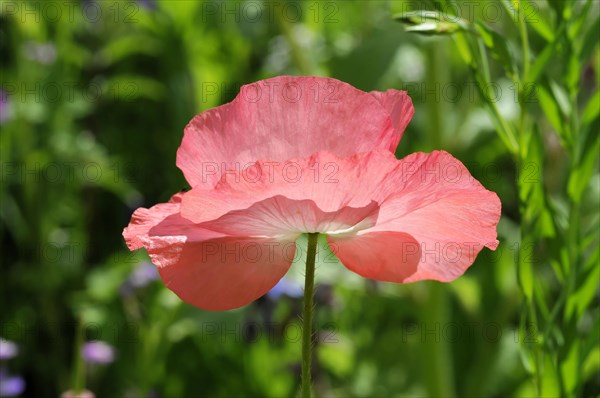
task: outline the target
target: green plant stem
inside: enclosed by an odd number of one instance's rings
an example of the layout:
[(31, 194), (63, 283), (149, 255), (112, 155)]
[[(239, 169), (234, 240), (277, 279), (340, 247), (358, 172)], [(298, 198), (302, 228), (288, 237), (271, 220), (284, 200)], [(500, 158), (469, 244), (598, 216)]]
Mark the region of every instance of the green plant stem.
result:
[(306, 56), (306, 54), (302, 47), (294, 35), (292, 28), (282, 13), (276, 13), (276, 20), (284, 36), (290, 47), (290, 53), (294, 64), (302, 75), (311, 75), (311, 64), (309, 60)]
[(301, 393), (302, 398), (311, 398), (311, 374), (312, 352), (312, 321), (314, 306), (314, 287), (315, 265), (316, 256), (319, 233), (309, 233), (308, 237), (304, 294), (303, 323), (302, 348), (302, 370)]
[(81, 350), (83, 345), (84, 335), (84, 330), (83, 321), (81, 317), (78, 320), (75, 342), (74, 362), (73, 381), (72, 379), (73, 386), (73, 390), (75, 394), (79, 394), (85, 387), (85, 375), (83, 359), (81, 354)]
[(471, 47), (471, 51), (476, 60), (477, 66), (471, 66), (471, 70), (475, 78), (480, 95), (482, 99), (496, 121), (499, 131), (499, 135), (509, 151), (513, 155), (518, 154), (519, 148), (519, 143), (516, 137), (516, 134), (511, 125), (501, 114), (495, 102), (490, 100), (484, 88), (489, 87), (491, 80), (491, 73), (490, 73), (487, 53), (485, 46), (481, 38), (475, 38), (475, 44)]
[[(538, 397), (542, 397), (543, 388), (542, 377), (542, 366), (544, 366), (543, 361), (542, 349), (536, 340), (533, 344), (533, 356), (535, 364), (535, 371), (534, 377), (536, 392)], [(537, 314), (535, 306), (533, 299), (527, 299), (527, 310), (529, 313), (529, 318), (534, 327), (536, 331), (539, 330), (539, 323), (537, 318)]]
[(529, 72), (529, 61), (530, 55), (529, 42), (526, 23), (525, 18), (523, 14), (522, 6), (520, 4), (518, 12), (519, 24), (519, 29), (521, 40), (523, 61), (522, 83), (527, 83), (528, 76)]
[[(447, 69), (443, 64), (443, 60), (447, 58), (445, 47), (438, 42), (430, 43), (426, 56), (428, 73), (426, 83), (428, 87), (436, 87), (437, 84), (444, 84), (449, 81)], [(433, 149), (443, 148), (443, 139), (447, 125), (442, 122), (441, 115), (446, 114), (448, 111), (444, 101), (440, 101), (436, 97), (436, 101), (427, 101), (428, 112), (432, 116), (428, 119), (430, 123), (428, 131), (428, 141)]]
[(450, 315), (449, 298), (448, 293), (442, 284), (435, 282), (428, 283), (428, 296), (421, 319), (423, 330), (433, 333), (422, 340), (422, 353), (427, 360), (423, 365), (424, 378), (426, 385), (427, 396), (434, 397), (442, 397), (449, 398), (456, 397), (453, 368), (451, 353), (451, 348), (448, 343), (448, 339), (435, 335), (448, 324)]
[[(442, 396), (450, 398), (455, 396), (454, 376), (448, 343), (445, 339), (429, 339), (422, 344), (423, 354), (428, 359), (424, 369), (427, 392), (429, 396)], [(447, 304), (448, 299), (447, 292), (444, 287), (437, 283), (431, 283), (428, 290), (429, 294), (422, 321), (430, 329), (448, 322), (449, 308)], [(426, 84), (430, 87), (435, 87), (437, 83), (444, 84), (450, 81), (447, 70), (443, 65), (444, 61), (447, 57), (447, 51), (443, 43), (436, 42), (431, 45), (427, 54), (427, 62), (428, 71)], [(441, 115), (447, 114), (449, 110), (443, 101), (427, 101), (427, 108), (429, 115), (428, 140), (434, 148), (444, 147), (443, 139), (447, 136), (447, 126), (443, 123)]]
[[(584, 251), (581, 241), (581, 231), (582, 215), (580, 205), (581, 197), (570, 197), (570, 203), (568, 237), (569, 244), (568, 248), (569, 258), (569, 272), (567, 278), (567, 290), (568, 296), (565, 297), (565, 306), (563, 322), (568, 325), (569, 319), (574, 315), (568, 311), (568, 304), (569, 298), (573, 296), (577, 289), (577, 280), (580, 273), (581, 259), (581, 255)], [(578, 110), (577, 89), (570, 93), (571, 101), (571, 111), (570, 124), (571, 132), (570, 136), (573, 143), (571, 151), (571, 173), (574, 173), (580, 164), (583, 151), (580, 135), (580, 124)], [(574, 391), (567, 392), (576, 396), (581, 396), (582, 380), (581, 376), (582, 362), (581, 358), (577, 363), (578, 370), (573, 375), (577, 378)], [(565, 377), (561, 370), (559, 370), (561, 377)], [(579, 87), (579, 80), (578, 83), (575, 87)], [(575, 343), (571, 341), (571, 346)]]
[[(522, 68), (520, 80), (515, 81), (518, 87), (518, 100), (520, 109), (519, 128), (519, 149), (518, 158), (519, 170), (522, 170), (522, 164), (527, 163), (529, 147), (528, 142), (530, 138), (531, 134), (536, 134), (528, 122), (528, 112), (526, 98), (527, 94), (526, 89), (529, 77), (530, 57), (530, 52), (529, 41), (526, 22), (521, 4), (519, 4), (518, 15), (518, 25), (521, 42), (522, 52)], [(519, 257), (519, 267), (531, 267), (531, 264), (522, 264), (528, 257), (529, 238), (535, 244), (534, 234), (532, 233), (533, 223), (530, 217), (523, 217), (521, 228), (521, 254)], [(537, 396), (542, 396), (543, 392), (543, 385), (542, 378), (544, 363), (543, 348), (537, 342), (533, 344), (532, 353), (535, 364), (534, 380)], [(540, 330), (536, 307), (533, 297), (527, 297), (527, 305), (528, 319), (534, 326), (536, 330)], [(519, 195), (521, 203), (521, 214), (524, 215), (528, 213), (527, 209), (529, 204), (524, 195), (521, 191)], [(520, 184), (519, 190), (529, 189)], [(536, 283), (535, 278), (533, 283)]]

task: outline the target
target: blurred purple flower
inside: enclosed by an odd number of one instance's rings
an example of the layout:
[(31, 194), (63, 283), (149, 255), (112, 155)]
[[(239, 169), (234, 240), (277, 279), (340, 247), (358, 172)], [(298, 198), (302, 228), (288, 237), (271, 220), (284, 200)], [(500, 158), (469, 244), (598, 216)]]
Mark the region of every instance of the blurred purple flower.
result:
[(52, 64), (55, 60), (57, 55), (57, 51), (55, 45), (49, 42), (47, 43), (38, 43), (33, 41), (29, 41), (24, 44), (23, 51), (26, 58), (36, 61), (42, 64), (47, 65)]
[(100, 364), (108, 364), (113, 362), (115, 358), (115, 350), (112, 346), (105, 342), (101, 341), (91, 341), (85, 343), (82, 349), (82, 355), (85, 361), (89, 363)]
[(138, 0), (137, 2), (141, 7), (151, 11), (154, 11), (157, 7), (156, 0)]
[(25, 383), (23, 378), (19, 376), (14, 376), (9, 374), (4, 370), (0, 370), (0, 397), (14, 397), (20, 395), (25, 389)]
[(144, 287), (153, 281), (159, 279), (159, 274), (157, 268), (151, 262), (145, 261), (139, 264), (130, 275), (128, 280), (133, 287), (138, 288)]
[(0, 124), (4, 124), (12, 118), (13, 109), (12, 111), (12, 103), (6, 91), (0, 88)]
[(18, 345), (13, 342), (6, 340), (0, 338), (0, 360), (4, 360), (12, 358), (18, 355)]
[(145, 261), (139, 264), (131, 273), (127, 279), (122, 285), (120, 291), (122, 295), (127, 296), (132, 295), (135, 289), (143, 288), (153, 281), (159, 279), (159, 274), (155, 266), (151, 262)]
[(282, 295), (286, 295), (290, 297), (295, 298), (303, 296), (303, 290), (301, 285), (297, 282), (283, 278), (267, 293), (267, 297), (273, 300), (279, 299)]

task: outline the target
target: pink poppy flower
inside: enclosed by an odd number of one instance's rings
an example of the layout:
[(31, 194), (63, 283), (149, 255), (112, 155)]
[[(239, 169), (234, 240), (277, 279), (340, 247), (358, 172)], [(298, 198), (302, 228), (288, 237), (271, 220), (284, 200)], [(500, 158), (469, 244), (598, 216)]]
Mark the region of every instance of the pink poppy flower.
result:
[(145, 247), (166, 285), (188, 303), (207, 310), (226, 310), (246, 305), (269, 291), (288, 271), (296, 251), (295, 241), (301, 234), (316, 232), (324, 234), (331, 250), (348, 269), (368, 278), (399, 283), (430, 279), (447, 282), (463, 274), (484, 246), (494, 250), (497, 246), (496, 231), (501, 205), (496, 194), (487, 190), (473, 178), (463, 164), (446, 152), (414, 153), (398, 161), (393, 153), (413, 113), (413, 106), (406, 92), (396, 90), (366, 93), (334, 79), (311, 77), (279, 77), (244, 86), (234, 101), (196, 116), (187, 127), (177, 155), (177, 164), (192, 187), (190, 191), (174, 195), (169, 202), (136, 210), (123, 234), (130, 250)]

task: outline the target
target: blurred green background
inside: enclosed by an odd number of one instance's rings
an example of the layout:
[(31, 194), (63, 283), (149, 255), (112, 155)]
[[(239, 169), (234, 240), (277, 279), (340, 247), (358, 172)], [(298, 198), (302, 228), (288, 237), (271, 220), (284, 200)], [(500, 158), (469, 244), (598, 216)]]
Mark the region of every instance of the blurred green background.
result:
[[(288, 287), (239, 310), (212, 314), (184, 304), (155, 278), (144, 251), (129, 254), (120, 235), (135, 208), (163, 202), (188, 185), (174, 163), (185, 125), (196, 113), (232, 100), (241, 85), (280, 74), (333, 76), (364, 90), (408, 89), (416, 112), (396, 153), (399, 158), (415, 151), (447, 150), (463, 161), (476, 178), (499, 195), (503, 205), (497, 252), (485, 249), (465, 275), (451, 284), (427, 282), (399, 286), (362, 279), (334, 263), (317, 267), (317, 333), (314, 385), (317, 397), (395, 397), (408, 396), (465, 397), (598, 396), (600, 391), (599, 216), (600, 180), (597, 161), (600, 105), (599, 16), (597, 1), (255, 1), (0, 1), (1, 109), (1, 178), (0, 237), (2, 250), (0, 333), (5, 349), (15, 343), (19, 352), (0, 359), (4, 395), (55, 397), (82, 382), (99, 397), (296, 396), (299, 385), (300, 359), (299, 298), (294, 284), (302, 279), (302, 268), (290, 271)], [(101, 339), (114, 348), (115, 359), (105, 364), (82, 362), (81, 343)], [(418, 10), (440, 11), (433, 15), (413, 14)]]

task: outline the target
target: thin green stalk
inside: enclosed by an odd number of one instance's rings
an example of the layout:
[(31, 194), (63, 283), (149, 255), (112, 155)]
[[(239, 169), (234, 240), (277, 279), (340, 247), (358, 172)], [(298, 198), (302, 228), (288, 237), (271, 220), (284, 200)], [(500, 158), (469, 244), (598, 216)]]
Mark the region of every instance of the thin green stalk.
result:
[(311, 398), (311, 374), (312, 352), (312, 322), (314, 307), (314, 287), (315, 265), (316, 256), (319, 233), (309, 233), (308, 237), (306, 267), (304, 295), (303, 322), (302, 349), (302, 371), (301, 394), (302, 398)]
[(476, 81), (478, 89), (483, 100), (492, 114), (493, 118), (497, 121), (500, 131), (499, 133), (500, 137), (505, 144), (510, 153), (514, 154), (518, 153), (519, 144), (513, 129), (506, 119), (503, 117), (498, 108), (495, 101), (490, 101), (488, 96), (484, 89), (490, 85), (491, 77), (486, 48), (481, 38), (475, 38), (476, 46), (471, 46), (471, 51), (477, 61), (477, 66), (472, 66), (471, 69)]
[[(433, 341), (428, 340), (422, 346), (424, 356), (428, 359), (424, 372), (426, 376), (426, 387), (429, 396), (440, 396), (451, 397), (455, 396), (454, 375), (452, 365), (451, 351), (447, 339), (435, 337)], [(430, 329), (436, 330), (436, 328), (447, 323), (449, 307), (447, 305), (447, 292), (441, 284), (433, 283), (429, 286), (429, 296), (422, 319), (423, 323)], [(429, 116), (428, 139), (433, 148), (444, 147), (443, 140), (447, 135), (447, 125), (443, 123), (441, 115), (447, 114), (448, 110), (445, 101), (435, 100), (437, 101), (427, 101), (427, 107)], [(446, 50), (443, 43), (436, 42), (432, 44), (427, 53), (428, 64), (427, 62), (428, 71), (426, 84), (430, 87), (434, 87), (438, 84), (443, 85), (449, 81), (447, 69), (443, 67), (443, 61), (446, 57)]]
[[(436, 93), (439, 88), (438, 84), (444, 85), (449, 80), (447, 74), (448, 69), (444, 67), (444, 61), (447, 57), (445, 48), (437, 42), (432, 43), (427, 52), (427, 69), (428, 71), (426, 84), (428, 88), (435, 87)], [(438, 149), (443, 147), (443, 139), (446, 135), (446, 130), (447, 124), (443, 123), (440, 115), (447, 113), (446, 102), (436, 97), (434, 101), (427, 101), (427, 105), (430, 117), (429, 120), (430, 123), (428, 131), (428, 141), (433, 149)]]
[(449, 298), (448, 293), (443, 285), (436, 282), (431, 282), (428, 287), (428, 298), (421, 319), (423, 327), (426, 332), (431, 334), (425, 337), (422, 346), (424, 357), (428, 359), (424, 365), (424, 372), (426, 383), (427, 395), (433, 397), (440, 397), (451, 398), (456, 396), (451, 349), (447, 338), (440, 331), (448, 324), (450, 316), (449, 311)]
[(520, 144), (521, 150), (519, 155), (524, 163), (527, 159), (523, 155), (527, 153), (528, 147), (524, 141), (526, 137), (529, 137), (530, 132), (527, 125), (527, 102), (525, 102), (527, 81), (529, 72), (529, 61), (530, 55), (528, 34), (523, 11), (519, 3), (518, 18), (518, 24), (521, 41), (523, 62), (522, 71), (520, 78), (516, 77), (516, 82), (518, 89), (518, 99), (520, 111), (520, 125), (519, 129), (520, 133)]
[(180, 316), (184, 306), (179, 303), (176, 307), (165, 313), (158, 322), (150, 322), (149, 319), (140, 319), (135, 322), (140, 322), (141, 342), (141, 346), (136, 358), (136, 380), (139, 387), (138, 392), (140, 396), (149, 396), (153, 385), (159, 382), (164, 374), (164, 368), (153, 366), (159, 358), (166, 356), (167, 351), (161, 341), (164, 337), (161, 331), (166, 329), (168, 325), (172, 325)]
[[(528, 35), (526, 23), (523, 13), (522, 5), (518, 2), (518, 25), (521, 42), (522, 52), (522, 69), (520, 79), (516, 76), (516, 82), (518, 89), (518, 99), (520, 111), (519, 126), (519, 145), (520, 149), (517, 154), (520, 170), (523, 163), (527, 162), (528, 154), (528, 149), (527, 139), (533, 133), (530, 129), (527, 119), (527, 104), (525, 100), (526, 93), (525, 89), (529, 73), (529, 66), (530, 52)], [(537, 396), (542, 396), (543, 391), (542, 378), (543, 354), (541, 348), (538, 343), (534, 343), (532, 353), (535, 364), (535, 372), (534, 377)], [(527, 250), (529, 245), (526, 245), (531, 236), (531, 222), (530, 217), (524, 217), (521, 226), (521, 243), (519, 261), (518, 267), (532, 266), (531, 265), (522, 263), (528, 256)], [(539, 325), (537, 317), (537, 313), (533, 297), (526, 297), (527, 303), (528, 318), (535, 326), (536, 330), (539, 330)], [(527, 213), (528, 202), (522, 202), (520, 206), (522, 215)], [(520, 201), (525, 200), (523, 195), (519, 193)], [(519, 183), (519, 189), (522, 190), (523, 186)], [(536, 283), (535, 277), (532, 283)], [(535, 238), (531, 240), (535, 243)]]
[(311, 65), (309, 60), (306, 56), (305, 51), (295, 37), (291, 26), (284, 17), (283, 13), (276, 13), (276, 20), (290, 48), (290, 53), (295, 66), (297, 67), (299, 72), (303, 75), (311, 75)]
[[(535, 364), (535, 375), (534, 375), (536, 391), (538, 397), (542, 397), (542, 372), (541, 368), (543, 365), (543, 358), (540, 346), (537, 342), (533, 342), (533, 356)], [(538, 330), (539, 326), (535, 306), (533, 299), (527, 299), (527, 303), (529, 315), (529, 319), (530, 319), (535, 328), (534, 330)]]
[[(580, 205), (574, 198), (570, 198), (569, 223), (567, 234), (569, 265), (565, 291), (567, 292), (563, 309), (563, 317), (562, 321), (566, 326), (570, 321), (572, 314), (567, 313), (567, 304), (568, 298), (577, 290), (577, 279), (579, 272), (580, 265), (581, 241), (581, 214)], [(581, 154), (581, 141), (579, 135), (579, 125), (577, 99), (577, 93), (571, 93), (571, 103), (570, 134), (573, 144), (571, 151), (571, 173), (579, 166)], [(561, 368), (558, 372), (561, 380), (561, 393), (566, 395), (576, 393), (575, 396), (580, 395), (581, 383), (580, 375), (581, 373), (581, 362), (578, 362), (578, 371), (573, 373), (576, 378), (575, 391), (564, 391), (565, 382), (562, 380), (564, 376)], [(575, 343), (572, 341), (568, 341), (566, 346), (570, 347)]]
[[(579, 249), (581, 240), (580, 233), (581, 212), (578, 204), (571, 202), (571, 206), (569, 214), (569, 227), (568, 232), (569, 250), (569, 272), (566, 283), (566, 291), (568, 292), (563, 309), (563, 319), (561, 320), (565, 325), (561, 330), (565, 330), (570, 321), (572, 314), (568, 314), (567, 303), (569, 297), (576, 292), (577, 286), (577, 278), (579, 271)], [(562, 394), (572, 394), (572, 391), (564, 391), (565, 381), (563, 380), (564, 375), (560, 367), (558, 371), (560, 377)], [(576, 381), (575, 385), (579, 388), (580, 384), (581, 373), (579, 371), (573, 373), (570, 377), (575, 377)], [(575, 343), (572, 336), (569, 340), (565, 342), (567, 347), (571, 347)], [(578, 368), (581, 369), (581, 363), (578, 363)]]
[(529, 63), (530, 53), (528, 36), (526, 23), (523, 15), (523, 11), (521, 6), (519, 6), (518, 14), (519, 22), (519, 30), (521, 38), (522, 51), (523, 61), (522, 82), (525, 83), (529, 72)]
[(83, 345), (84, 335), (84, 328), (83, 321), (81, 317), (79, 317), (78, 322), (76, 333), (75, 344), (74, 356), (73, 358), (74, 362), (73, 381), (72, 379), (73, 390), (75, 394), (79, 394), (85, 387), (85, 375), (83, 359), (81, 354), (81, 350)]

